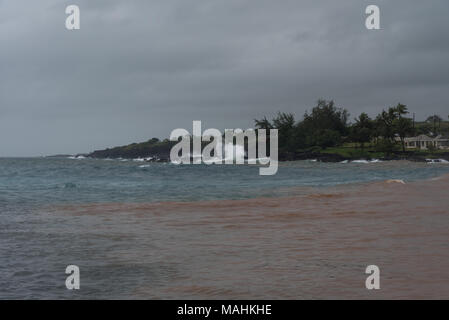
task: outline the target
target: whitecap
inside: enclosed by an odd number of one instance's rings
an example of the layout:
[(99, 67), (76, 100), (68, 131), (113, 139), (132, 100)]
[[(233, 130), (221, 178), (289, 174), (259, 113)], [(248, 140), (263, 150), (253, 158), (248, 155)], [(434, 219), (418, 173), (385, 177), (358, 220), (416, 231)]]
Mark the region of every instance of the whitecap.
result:
[(448, 161), (444, 159), (426, 159), (426, 162), (429, 164), (448, 164), (449, 162), (449, 161)]
[(367, 160), (354, 160), (350, 162), (353, 163), (361, 163), (366, 164), (371, 162)]
[(403, 180), (397, 179), (389, 179), (391, 180), (387, 180), (386, 183), (393, 183), (406, 184)]

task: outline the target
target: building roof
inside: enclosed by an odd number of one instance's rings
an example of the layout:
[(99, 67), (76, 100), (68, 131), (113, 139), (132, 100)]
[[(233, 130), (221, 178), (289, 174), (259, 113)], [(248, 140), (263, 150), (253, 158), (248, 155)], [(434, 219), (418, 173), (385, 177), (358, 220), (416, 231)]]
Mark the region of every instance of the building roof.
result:
[(416, 137), (410, 137), (406, 138), (406, 141), (434, 141), (434, 139), (426, 135), (420, 135)]
[(449, 141), (449, 139), (444, 138), (442, 135), (438, 135), (437, 137), (433, 138), (423, 134), (415, 137), (409, 137), (405, 138), (405, 141), (409, 142), (412, 141)]

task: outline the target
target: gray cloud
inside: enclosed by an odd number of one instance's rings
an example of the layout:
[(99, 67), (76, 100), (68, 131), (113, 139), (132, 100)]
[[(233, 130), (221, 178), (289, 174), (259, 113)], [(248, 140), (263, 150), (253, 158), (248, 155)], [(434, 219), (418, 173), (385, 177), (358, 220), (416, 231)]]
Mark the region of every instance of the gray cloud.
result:
[[(192, 120), (202, 120), (205, 127), (250, 127), (255, 117), (270, 116), (279, 110), (294, 113), (300, 118), (306, 109), (310, 109), (318, 98), (332, 98), (354, 116), (363, 111), (375, 116), (381, 109), (402, 101), (421, 118), (432, 113), (438, 113), (445, 117), (449, 114), (449, 107), (446, 96), (449, 88), (449, 3), (445, 0), (422, 2), (375, 0), (381, 9), (381, 31), (367, 31), (364, 26), (364, 8), (373, 1), (349, 0), (342, 1), (252, 0), (86, 1), (61, 1), (55, 0), (29, 1), (0, 1), (0, 156), (17, 156), (85, 152), (100, 148), (149, 139), (154, 136), (167, 137), (173, 128), (181, 127), (190, 128)], [(76, 3), (81, 8), (81, 31), (65, 30), (65, 6)]]

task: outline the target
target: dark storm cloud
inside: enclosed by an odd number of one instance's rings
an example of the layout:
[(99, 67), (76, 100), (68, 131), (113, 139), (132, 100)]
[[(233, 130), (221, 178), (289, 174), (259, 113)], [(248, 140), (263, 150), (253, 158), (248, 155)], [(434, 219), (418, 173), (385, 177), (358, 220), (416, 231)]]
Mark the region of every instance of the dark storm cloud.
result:
[[(84, 152), (99, 148), (148, 139), (153, 136), (167, 137), (172, 129), (179, 127), (191, 128), (191, 120), (202, 120), (206, 127), (250, 127), (254, 117), (270, 116), (279, 110), (295, 113), (299, 119), (306, 109), (310, 109), (318, 98), (332, 98), (354, 116), (363, 111), (375, 116), (381, 109), (402, 101), (420, 118), (435, 112), (447, 118), (449, 111), (446, 95), (449, 90), (449, 3), (445, 0), (421, 2), (376, 0), (372, 1), (348, 0), (342, 1), (256, 0), (78, 1), (45, 0), (41, 1), (3, 1), (0, 5), (0, 156)], [(381, 9), (381, 31), (368, 31), (364, 25), (364, 10), (368, 4), (378, 4)], [(76, 3), (81, 8), (81, 30), (68, 32), (65, 28), (65, 6)]]

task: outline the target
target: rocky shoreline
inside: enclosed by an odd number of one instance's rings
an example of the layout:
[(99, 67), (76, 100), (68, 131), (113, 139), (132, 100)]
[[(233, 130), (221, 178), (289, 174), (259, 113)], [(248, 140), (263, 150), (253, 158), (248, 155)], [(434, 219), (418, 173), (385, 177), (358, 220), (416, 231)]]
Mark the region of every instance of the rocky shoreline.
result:
[(381, 157), (362, 157), (358, 156), (350, 157), (335, 153), (306, 152), (299, 153), (289, 154), (284, 154), (280, 155), (279, 160), (282, 161), (287, 161), (310, 160), (312, 159), (321, 162), (328, 162), (333, 163), (346, 161), (365, 160), (369, 161), (374, 160), (388, 161), (399, 160), (404, 160), (416, 162), (428, 162), (429, 159), (441, 159), (449, 161), (449, 152), (445, 153), (437, 154), (427, 153), (405, 152), (397, 152)]
[[(397, 152), (381, 157), (364, 157), (356, 156), (350, 157), (335, 153), (307, 152), (298, 152), (296, 153), (281, 153), (279, 156), (279, 162), (309, 160), (314, 160), (318, 162), (333, 163), (362, 160), (370, 161), (375, 160), (385, 161), (404, 160), (416, 162), (429, 162), (429, 159), (437, 159), (449, 161), (449, 152), (434, 154), (436, 153), (412, 152)], [(103, 157), (93, 153), (90, 154), (79, 154), (73, 157), (76, 158), (83, 158), (81, 157), (96, 159), (113, 159), (120, 160), (124, 159), (131, 160), (138, 160), (143, 162), (162, 163), (170, 161), (169, 155), (164, 154), (162, 155), (154, 155), (148, 156), (147, 154), (131, 158), (118, 156), (119, 157)]]

